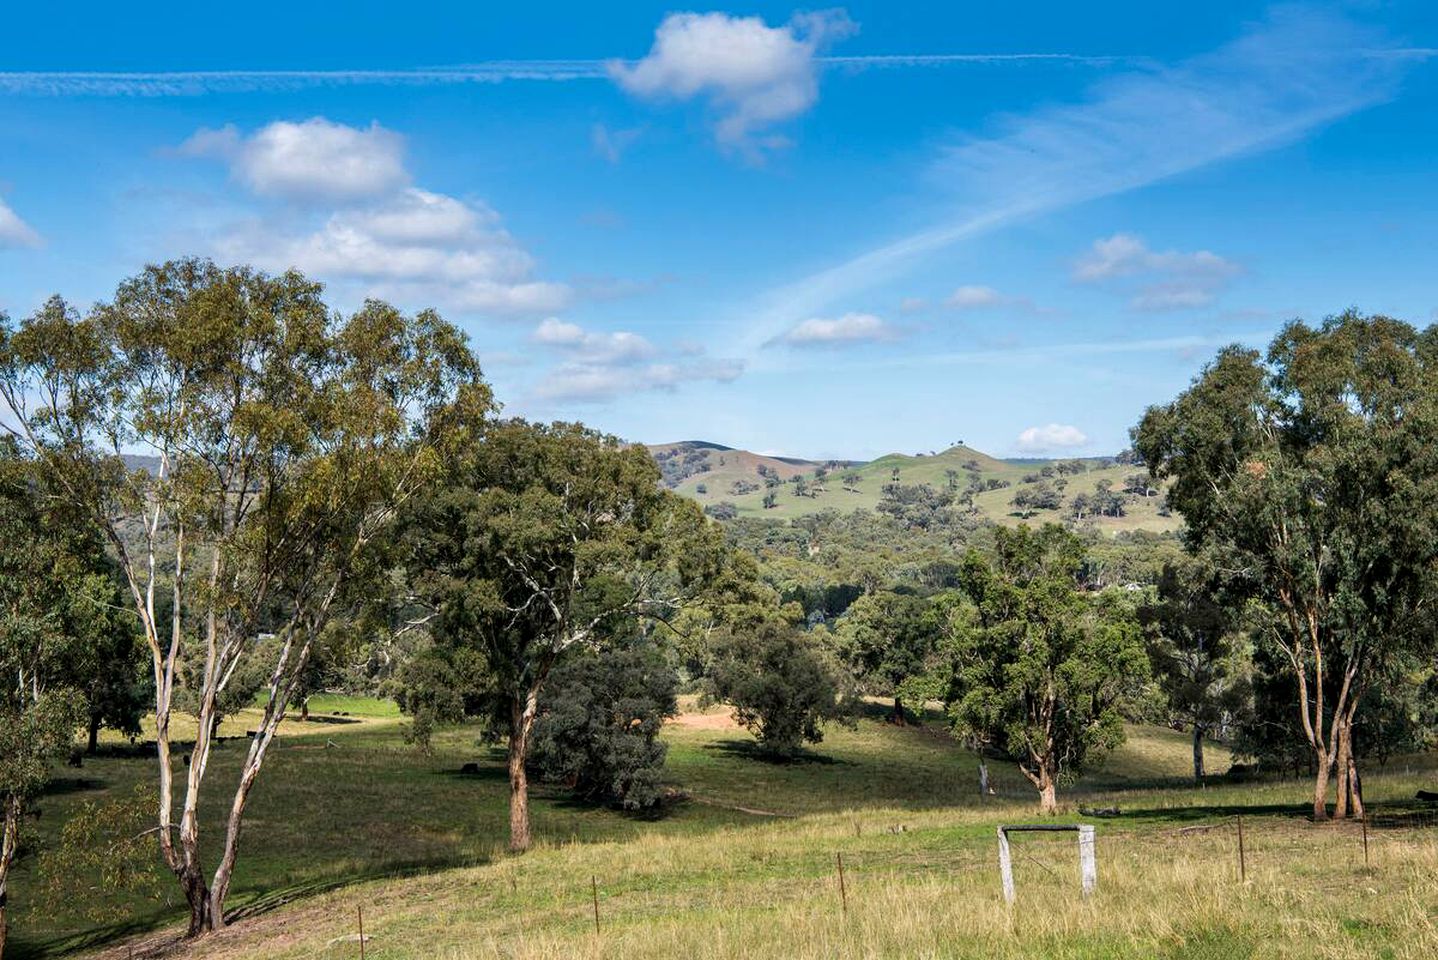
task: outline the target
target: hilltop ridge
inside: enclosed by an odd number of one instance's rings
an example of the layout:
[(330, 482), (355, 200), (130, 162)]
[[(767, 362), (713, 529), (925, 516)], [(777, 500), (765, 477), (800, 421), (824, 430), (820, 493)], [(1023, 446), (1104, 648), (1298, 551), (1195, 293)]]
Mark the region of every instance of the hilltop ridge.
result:
[[(1168, 532), (1177, 530), (1181, 523), (1163, 508), (1162, 490), (1136, 482), (1145, 470), (1122, 457), (1035, 459), (1001, 459), (960, 443), (941, 451), (913, 454), (891, 453), (869, 461), (807, 459), (766, 455), (700, 439), (647, 445), (662, 472), (666, 486), (697, 501), (715, 515), (790, 519), (829, 510), (877, 509), (888, 486), (927, 487), (969, 507), (978, 517), (1002, 523), (1061, 521), (1090, 526), (1109, 533), (1137, 530)], [(1033, 506), (1015, 507), (1015, 495), (1037, 501)], [(1075, 510), (1092, 501), (1099, 505), (1092, 510)]]

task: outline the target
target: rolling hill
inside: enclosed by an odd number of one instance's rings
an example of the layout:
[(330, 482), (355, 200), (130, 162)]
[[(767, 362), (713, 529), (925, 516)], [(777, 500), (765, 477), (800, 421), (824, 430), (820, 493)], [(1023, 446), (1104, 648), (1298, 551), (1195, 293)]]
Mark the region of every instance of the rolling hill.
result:
[[(790, 519), (827, 510), (876, 509), (888, 484), (927, 485), (937, 491), (963, 491), (975, 483), (991, 488), (973, 494), (973, 506), (981, 517), (1006, 524), (1070, 520), (1070, 506), (1077, 495), (1092, 496), (1104, 480), (1116, 494), (1142, 469), (1103, 458), (1072, 460), (1003, 460), (960, 444), (932, 454), (890, 454), (872, 461), (817, 461), (758, 454), (705, 441), (683, 441), (649, 446), (669, 487), (709, 507), (732, 503), (739, 516)], [(1164, 515), (1161, 491), (1124, 495), (1122, 516), (1090, 515), (1077, 522), (1107, 533), (1138, 530), (1154, 532), (1176, 531), (1182, 524), (1178, 517)], [(1061, 507), (1020, 512), (1010, 504), (1019, 491), (1035, 492), (1045, 485), (1059, 490)], [(1062, 463), (1077, 472), (1061, 473), (1057, 467)], [(764, 504), (768, 492), (775, 493), (771, 507)]]

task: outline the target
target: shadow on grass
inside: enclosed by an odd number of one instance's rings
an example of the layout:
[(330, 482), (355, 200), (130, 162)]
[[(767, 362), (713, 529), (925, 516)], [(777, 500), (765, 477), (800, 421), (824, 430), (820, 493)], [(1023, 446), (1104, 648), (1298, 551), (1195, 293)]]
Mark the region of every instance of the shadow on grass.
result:
[[(411, 878), (438, 871), (487, 865), (492, 859), (486, 856), (470, 857), (442, 857), (386, 863), (367, 871), (339, 876), (312, 878), (251, 895), (239, 894), (232, 898), (240, 903), (226, 911), (226, 923), (242, 923), (293, 903), (364, 883)], [(184, 924), (186, 915), (180, 911), (157, 911), (151, 914), (93, 928), (81, 934), (45, 941), (11, 941), (14, 960), (35, 960), (114, 945), (117, 941), (155, 932), (168, 926)], [(13, 956), (7, 949), (6, 958)]]
[(48, 783), (42, 793), (41, 797), (57, 797), (71, 794), (103, 790), (109, 785), (108, 781), (84, 776), (73, 777), (57, 776)]
[(1300, 803), (1277, 803), (1255, 804), (1239, 803), (1214, 803), (1179, 807), (1121, 808), (1121, 813), (1104, 818), (1111, 823), (1123, 823), (1127, 821), (1153, 821), (1177, 823), (1199, 823), (1238, 816), (1261, 817), (1278, 817), (1311, 819), (1311, 806)]
[(349, 725), (363, 723), (361, 719), (345, 715), (334, 715), (312, 714), (304, 718), (295, 717), (289, 718), (295, 721), (305, 723), (318, 724)]
[(780, 766), (790, 766), (808, 764), (854, 766), (854, 762), (839, 759), (802, 748), (792, 754), (780, 754), (765, 750), (760, 744), (751, 740), (726, 739), (704, 744), (701, 749), (707, 751), (735, 756)]

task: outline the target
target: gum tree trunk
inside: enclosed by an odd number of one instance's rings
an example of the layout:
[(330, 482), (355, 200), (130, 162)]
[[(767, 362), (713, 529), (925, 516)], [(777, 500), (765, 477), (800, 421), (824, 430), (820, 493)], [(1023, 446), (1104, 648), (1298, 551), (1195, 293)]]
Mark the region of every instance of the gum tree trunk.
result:
[(13, 861), (18, 843), (18, 830), (21, 807), (19, 797), (11, 796), (6, 798), (4, 814), (3, 832), (0, 836), (0, 958), (3, 958), (8, 934), (8, 914), (7, 910), (8, 884), (8, 871)]
[(1194, 723), (1192, 733), (1192, 745), (1194, 778), (1197, 783), (1203, 783), (1205, 776), (1205, 769), (1203, 740), (1205, 731), (1201, 725)]
[(512, 721), (508, 755), (508, 773), (510, 784), (510, 834), (509, 849), (513, 852), (524, 852), (530, 847), (531, 842), (526, 765), (529, 738), (537, 711), (538, 689), (534, 686), (524, 696), (513, 698), (511, 714)]
[(1041, 813), (1046, 816), (1055, 815), (1058, 811), (1056, 799), (1056, 786), (1054, 781), (1045, 774), (1040, 789), (1040, 799)]
[(1331, 759), (1326, 755), (1326, 751), (1318, 751), (1316, 758), (1316, 771), (1313, 798), (1313, 817), (1315, 821), (1323, 821), (1328, 819), (1328, 812), (1326, 803), (1329, 779), (1332, 768)]
[(1335, 807), (1333, 813), (1334, 819), (1345, 819), (1349, 816), (1351, 743), (1347, 722), (1339, 721), (1337, 732), (1337, 752), (1334, 767), (1336, 777), (1335, 792)]

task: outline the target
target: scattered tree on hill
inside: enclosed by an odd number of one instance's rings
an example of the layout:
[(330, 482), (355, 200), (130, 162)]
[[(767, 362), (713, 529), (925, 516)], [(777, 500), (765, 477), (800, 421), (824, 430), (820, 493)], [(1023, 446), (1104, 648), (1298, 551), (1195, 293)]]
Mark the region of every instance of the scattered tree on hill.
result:
[(909, 528), (929, 530), (953, 521), (951, 508), (954, 500), (953, 493), (937, 491), (928, 484), (913, 485), (891, 484), (886, 486), (876, 510), (891, 516)]
[(1159, 491), (1151, 476), (1146, 473), (1138, 473), (1127, 476), (1124, 481), (1124, 493), (1146, 498), (1159, 495)]
[(732, 520), (738, 516), (738, 510), (737, 505), (729, 501), (722, 501), (718, 503), (705, 506), (704, 509), (705, 514), (719, 520)]
[(777, 504), (777, 496), (775, 492), (771, 490), (764, 495), (762, 499), (762, 506), (766, 509), (776, 508)]
[[(656, 469), (645, 451), (573, 424), (542, 425), (510, 420), (494, 427), (458, 461), (451, 480), (416, 503), (410, 523), (414, 588), (437, 612), (431, 628), (439, 652), (466, 670), (454, 679), (463, 686), (454, 696), (429, 698), (435, 709), (452, 715), (455, 709), (487, 716), (508, 740), (511, 850), (524, 851), (531, 843), (526, 772), (534, 725), (548, 678), (568, 650), (606, 650), (644, 625), (673, 617), (724, 564), (722, 538), (695, 504), (658, 487)], [(445, 671), (437, 668), (428, 679), (443, 689)]]
[(630, 810), (655, 806), (663, 797), (661, 778), (667, 747), (657, 738), (664, 720), (677, 715), (677, 673), (654, 645), (642, 638), (599, 655), (588, 653), (567, 659), (555, 666), (542, 697), (533, 732), (532, 764), (544, 780), (564, 784), (585, 800), (614, 804)]
[(1314, 759), (1313, 816), (1325, 820), (1329, 778), (1338, 775), (1335, 815), (1362, 815), (1353, 734), (1361, 704), (1374, 683), (1409, 652), (1430, 650), (1433, 634), (1426, 620), (1438, 555), (1438, 327), (1420, 332), (1401, 321), (1349, 312), (1314, 327), (1295, 321), (1278, 334), (1264, 359), (1255, 350), (1227, 347), (1173, 403), (1150, 408), (1134, 432), (1135, 446), (1157, 479), (1173, 478), (1168, 500), (1185, 517), (1192, 546), (1211, 550), (1225, 568), (1245, 574), (1239, 584), (1273, 614), (1260, 634), (1278, 648), (1294, 682), (1301, 730)]
[(1246, 657), (1247, 645), (1241, 630), (1241, 605), (1225, 595), (1216, 571), (1199, 561), (1166, 565), (1157, 584), (1156, 599), (1138, 608), (1138, 618), (1146, 630), (1150, 665), (1167, 704), (1170, 722), (1188, 728), (1192, 737), (1194, 780), (1201, 782), (1205, 775), (1204, 738), (1215, 732), (1225, 734), (1241, 720), (1251, 699)]
[(1108, 479), (1102, 479), (1096, 483), (1094, 492), (1090, 496), (1089, 500), (1092, 510), (1102, 516), (1115, 517), (1125, 516), (1125, 499), (1123, 495), (1112, 490), (1112, 481)]
[[(158, 765), (158, 843), (189, 904), (191, 937), (222, 926), (247, 803), (281, 720), (332, 617), (368, 590), (360, 584), (377, 572), (370, 559), (399, 504), (428, 482), (448, 440), (456, 403), (474, 420), (490, 407), (490, 395), (459, 332), (429, 311), (410, 318), (376, 301), (344, 320), (323, 304), (319, 287), (294, 271), (275, 278), (243, 268), (222, 269), (207, 261), (183, 260), (149, 268), (120, 286), (113, 300), (81, 318), (57, 297), (19, 327), (0, 326), (0, 393), (25, 452), (39, 462), (56, 493), (85, 512), (113, 548), (152, 660)], [(215, 873), (207, 878), (202, 858), (199, 811), (221, 698), (243, 661), (265, 655), (265, 700), (226, 813)], [(180, 823), (175, 826), (171, 739), (181, 662), (194, 642), (204, 648), (194, 677), (198, 727), (184, 779)], [(148, 450), (159, 459), (156, 471), (127, 470), (121, 451)], [(272, 634), (276, 642), (259, 650), (261, 634)]]
[(967, 742), (993, 746), (1016, 760), (1020, 770), (1036, 787), (1044, 813), (1057, 812), (1056, 788), (1096, 762), (1123, 740), (1121, 708), (1147, 677), (1148, 667), (1138, 626), (1129, 613), (1105, 595), (1090, 597), (1079, 592), (1076, 581), (1084, 560), (1081, 541), (1061, 527), (1050, 524), (1035, 532), (1022, 525), (1016, 530), (996, 529), (996, 561), (991, 564), (972, 551), (966, 556), (963, 589), (969, 607), (947, 619), (953, 671), (948, 702), (956, 733)]

